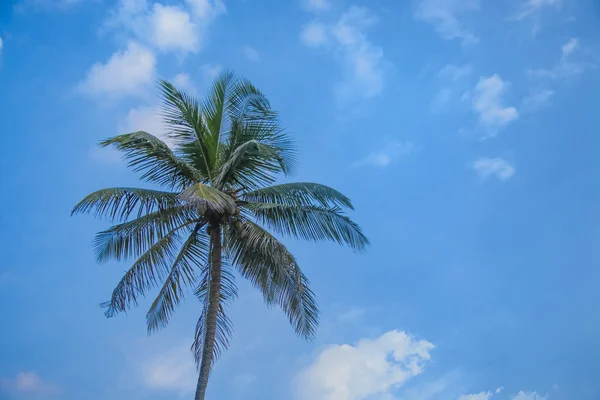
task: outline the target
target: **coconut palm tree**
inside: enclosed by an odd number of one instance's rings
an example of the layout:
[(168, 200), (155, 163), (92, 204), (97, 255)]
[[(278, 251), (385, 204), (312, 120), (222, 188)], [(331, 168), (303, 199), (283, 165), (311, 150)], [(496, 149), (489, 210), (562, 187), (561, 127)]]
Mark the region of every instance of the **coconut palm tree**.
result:
[(353, 209), (350, 200), (334, 189), (315, 183), (275, 183), (278, 174), (289, 175), (294, 165), (295, 154), (292, 143), (279, 122), (266, 97), (249, 82), (227, 71), (216, 79), (208, 97), (201, 102), (165, 81), (159, 81), (164, 121), (169, 133), (165, 141), (146, 132), (140, 131), (113, 137), (100, 143), (102, 147), (113, 146), (123, 152), (129, 167), (142, 174), (140, 179), (161, 189), (119, 187), (100, 190), (87, 196), (73, 208), (73, 214), (90, 213), (116, 224), (95, 236), (94, 247), (99, 263), (109, 260), (135, 260), (105, 304), (108, 318), (137, 305), (139, 298), (157, 285), (160, 289), (147, 314), (147, 327), (150, 334), (167, 325), (175, 309), (191, 288), (203, 307), (197, 323), (192, 349), (199, 371), (195, 400), (204, 400), (211, 368), (219, 355), (228, 345), (233, 326), (226, 313), (226, 306), (236, 295), (234, 271), (251, 282), (263, 295), (267, 304), (279, 306), (287, 315), (297, 334), (305, 338), (313, 338), (318, 322), (318, 309), (308, 281), (293, 256), (274, 234), (314, 241), (328, 240), (362, 251), (369, 243), (358, 225), (343, 213), (343, 209)]

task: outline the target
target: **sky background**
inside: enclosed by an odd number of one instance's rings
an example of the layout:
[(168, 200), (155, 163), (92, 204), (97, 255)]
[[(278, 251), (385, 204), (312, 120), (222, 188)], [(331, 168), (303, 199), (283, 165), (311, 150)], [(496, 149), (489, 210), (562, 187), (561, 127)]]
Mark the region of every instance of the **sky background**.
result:
[(129, 400), (191, 399), (196, 379), (189, 347), (200, 305), (190, 296), (166, 330), (148, 339), (144, 321), (147, 302), (131, 313), (107, 320), (98, 304), (107, 300), (127, 264), (96, 265), (91, 244), (94, 233), (108, 225), (85, 216), (70, 218), (71, 207), (89, 192), (106, 187), (139, 185), (117, 154), (94, 147), (100, 139), (137, 129), (162, 134), (157, 114), (156, 78), (165, 78), (200, 97), (220, 70), (228, 67), (251, 80), (267, 94), (299, 146), (300, 161), (295, 180), (327, 183), (351, 197), (357, 210), (350, 215), (363, 226), (373, 245), (362, 255), (331, 244), (314, 244), (285, 240), (310, 278), (322, 311), (322, 322), (314, 343), (297, 338), (281, 312), (265, 308), (259, 294), (240, 280), (240, 296), (230, 311), (236, 327), (232, 346), (216, 365), (209, 387), (210, 399), (320, 400), (599, 400), (600, 272), (600, 130), (600, 2), (593, 0), (355, 0), (115, 0), (4, 0), (0, 2), (0, 167), (2, 187), (0, 229), (3, 256), (0, 265), (0, 399)]

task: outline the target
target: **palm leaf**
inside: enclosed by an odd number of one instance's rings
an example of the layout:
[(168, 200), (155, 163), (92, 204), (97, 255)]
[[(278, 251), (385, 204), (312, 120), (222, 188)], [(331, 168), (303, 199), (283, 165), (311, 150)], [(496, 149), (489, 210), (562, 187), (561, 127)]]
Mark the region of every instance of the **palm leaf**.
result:
[(128, 166), (132, 168), (135, 172), (143, 171), (141, 179), (164, 186), (172, 188), (181, 188), (203, 179), (203, 174), (194, 168), (187, 162), (177, 157), (169, 147), (160, 139), (146, 132), (140, 131), (117, 136), (101, 142), (100, 145), (104, 147), (114, 144), (118, 150), (125, 152), (125, 157), (128, 161)]
[(123, 223), (114, 226), (105, 231), (102, 231), (96, 234), (93, 243), (98, 262), (103, 262), (114, 259), (119, 261), (133, 257), (138, 257), (169, 232), (179, 228), (188, 224), (192, 221), (199, 221), (198, 215), (192, 210), (183, 206), (179, 206), (163, 210), (157, 211)]
[(225, 213), (228, 214), (233, 214), (236, 208), (235, 202), (230, 196), (223, 192), (210, 186), (201, 183), (197, 183), (183, 191), (179, 196), (180, 199), (187, 204), (196, 208), (200, 214), (204, 214), (208, 212), (217, 215)]
[(93, 213), (95, 217), (101, 218), (106, 217), (112, 221), (126, 221), (137, 209), (137, 217), (159, 210), (163, 210), (174, 206), (178, 203), (177, 194), (173, 193), (154, 190), (135, 188), (122, 188), (118, 187), (100, 190), (92, 193), (79, 202), (73, 209), (71, 215), (78, 214)]
[(300, 269), (295, 259), (283, 244), (261, 227), (251, 221), (245, 220), (240, 228), (233, 224), (228, 230), (229, 235), (225, 245), (233, 262), (238, 268), (242, 276), (250, 280), (254, 286), (260, 290), (267, 304), (280, 306), (288, 317), (295, 329), (296, 333), (306, 338), (313, 338), (318, 324), (318, 309), (314, 295), (309, 286), (309, 282)]
[(365, 250), (369, 242), (359, 226), (348, 217), (343, 214), (338, 207), (304, 206), (268, 203), (250, 202), (243, 205), (254, 215), (258, 222), (281, 234), (288, 235), (305, 240), (316, 241), (328, 240), (336, 242), (341, 245), (345, 244), (358, 251)]
[(196, 267), (207, 263), (208, 249), (207, 241), (198, 233), (204, 224), (199, 222), (183, 245), (177, 256), (173, 262), (169, 273), (163, 285), (156, 298), (152, 304), (146, 316), (148, 332), (151, 333), (167, 325), (176, 306), (180, 303), (184, 296), (184, 288), (193, 285), (197, 278), (195, 272)]
[(117, 313), (126, 311), (132, 305), (137, 306), (137, 298), (148, 290), (156, 285), (158, 281), (162, 280), (168, 272), (170, 263), (177, 253), (177, 249), (180, 243), (180, 237), (177, 233), (178, 227), (159, 240), (154, 244), (141, 256), (137, 260), (125, 274), (112, 293), (111, 300), (101, 305), (107, 308), (104, 314), (108, 317), (114, 317)]
[(345, 207), (353, 209), (350, 199), (334, 189), (324, 185), (320, 184), (304, 182), (288, 183), (266, 187), (250, 192), (245, 193), (241, 199), (251, 202), (270, 203), (275, 203), (293, 206), (311, 206), (316, 204), (325, 207)]

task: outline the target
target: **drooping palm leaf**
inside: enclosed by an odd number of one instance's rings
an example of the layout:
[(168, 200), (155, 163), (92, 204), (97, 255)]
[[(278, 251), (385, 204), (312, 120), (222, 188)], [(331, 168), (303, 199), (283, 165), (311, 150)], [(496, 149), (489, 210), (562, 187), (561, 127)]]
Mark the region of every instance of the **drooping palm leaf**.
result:
[(101, 305), (107, 308), (105, 312), (107, 317), (114, 317), (117, 313), (126, 311), (129, 307), (138, 305), (137, 299), (140, 295), (144, 295), (147, 290), (155, 286), (157, 282), (161, 281), (168, 272), (170, 264), (176, 255), (180, 240), (176, 229), (159, 240), (146, 251), (132, 266), (125, 274), (112, 293), (111, 300)]
[(359, 226), (341, 212), (340, 208), (334, 207), (312, 206), (303, 206), (269, 203), (250, 202), (243, 205), (251, 211), (260, 223), (272, 229), (278, 233), (292, 236), (299, 239), (314, 241), (334, 241), (341, 245), (347, 245), (358, 251), (364, 250), (369, 243)]
[(286, 183), (258, 189), (250, 192), (244, 193), (242, 199), (249, 202), (272, 203), (293, 206), (309, 206), (318, 205), (324, 207), (345, 207), (353, 209), (350, 199), (336, 190), (324, 185), (320, 184), (305, 182), (299, 182), (297, 183)]
[(251, 281), (253, 285), (260, 290), (267, 304), (280, 306), (288, 317), (295, 329), (296, 333), (306, 338), (313, 338), (318, 324), (318, 310), (314, 294), (309, 287), (308, 281), (300, 269), (294, 257), (283, 244), (261, 227), (246, 219), (241, 225), (232, 224), (228, 229), (228, 239), (226, 243), (226, 247), (232, 261), (237, 267), (243, 277)]
[(105, 231), (98, 232), (94, 239), (93, 244), (98, 262), (105, 262), (111, 259), (120, 261), (134, 257), (138, 257), (169, 232), (177, 229), (194, 221), (199, 221), (199, 217), (194, 210), (183, 205), (153, 212), (132, 220), (114, 226)]
[(206, 238), (201, 235), (199, 231), (205, 225), (202, 223), (198, 223), (185, 242), (173, 262), (170, 270), (159, 293), (150, 308), (146, 316), (148, 332), (151, 333), (167, 325), (174, 310), (184, 297), (184, 288), (192, 286), (196, 282), (197, 278), (196, 274), (197, 266), (208, 263), (208, 244)]

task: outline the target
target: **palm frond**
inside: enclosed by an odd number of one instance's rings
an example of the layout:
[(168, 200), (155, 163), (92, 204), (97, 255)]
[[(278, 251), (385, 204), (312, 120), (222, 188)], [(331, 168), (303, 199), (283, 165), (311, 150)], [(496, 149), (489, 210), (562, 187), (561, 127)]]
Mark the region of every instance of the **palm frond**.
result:
[(138, 259), (125, 274), (113, 291), (110, 301), (102, 304), (101, 306), (108, 309), (104, 312), (107, 317), (112, 317), (120, 312), (124, 312), (132, 306), (137, 306), (137, 302), (138, 296), (142, 296), (168, 273), (170, 263), (174, 258), (177, 253), (178, 246), (180, 245), (180, 236), (177, 231), (181, 228), (178, 228), (170, 232), (155, 243), (143, 254)]
[(220, 168), (220, 172), (215, 181), (217, 185), (223, 185), (227, 183), (235, 182), (245, 187), (251, 187), (271, 183), (274, 179), (274, 175), (278, 172), (287, 170), (284, 160), (279, 154), (279, 150), (254, 140), (249, 140), (236, 148), (234, 152), (227, 159)]
[(198, 183), (183, 191), (179, 196), (180, 199), (187, 204), (196, 208), (200, 214), (213, 213), (216, 215), (220, 215), (224, 213), (231, 214), (235, 211), (236, 206), (234, 200), (230, 196), (223, 192), (210, 186)]
[(231, 258), (242, 276), (250, 280), (252, 284), (260, 290), (267, 304), (280, 306), (288, 317), (290, 322), (294, 326), (296, 333), (305, 338), (313, 338), (318, 324), (318, 309), (314, 295), (310, 289), (308, 280), (300, 269), (295, 259), (283, 244), (261, 227), (250, 221), (246, 220), (240, 225), (234, 223), (229, 227), (226, 247)]
[(199, 102), (193, 97), (177, 89), (170, 83), (164, 80), (159, 80), (159, 85), (163, 102), (161, 109), (165, 124), (170, 130), (169, 136), (178, 144), (178, 151), (182, 157), (184, 159), (198, 170), (206, 180), (210, 181), (212, 178), (212, 172), (215, 160), (211, 155), (213, 152), (210, 145), (210, 133), (205, 123), (205, 118), (201, 111)]
[(353, 210), (353, 206), (350, 199), (338, 191), (322, 184), (303, 182), (297, 183), (287, 183), (261, 188), (251, 192), (244, 193), (242, 199), (249, 202), (272, 203), (284, 204), (291, 206), (307, 206), (318, 205), (324, 207), (346, 207)]
[(358, 251), (363, 251), (368, 246), (369, 242), (359, 226), (348, 217), (342, 213), (340, 209), (336, 207), (310, 206), (303, 206), (269, 203), (249, 202), (243, 206), (251, 211), (259, 223), (268, 227), (281, 234), (288, 235), (301, 239), (313, 241), (327, 240), (336, 242), (341, 245), (345, 244)]
[(153, 212), (130, 221), (119, 224), (96, 234), (93, 245), (98, 262), (105, 262), (111, 259), (119, 261), (133, 257), (139, 257), (157, 241), (161, 239), (171, 231), (187, 225), (191, 222), (199, 221), (199, 217), (195, 211), (184, 206), (179, 206)]
[(163, 210), (174, 206), (178, 203), (177, 194), (169, 192), (137, 188), (126, 188), (118, 187), (100, 190), (92, 193), (79, 202), (73, 209), (71, 215), (80, 214), (93, 213), (95, 217), (102, 218), (106, 217), (111, 221), (125, 221), (137, 210), (137, 218), (154, 211)]
[(100, 144), (103, 148), (114, 144), (118, 150), (125, 152), (125, 158), (128, 162), (128, 166), (137, 172), (143, 171), (141, 178), (146, 181), (154, 183), (171, 188), (183, 188), (195, 182), (200, 182), (203, 178), (203, 174), (197, 170), (184, 160), (177, 157), (169, 147), (160, 139), (146, 132), (140, 131), (132, 133), (116, 136), (101, 142)]
[(151, 333), (167, 325), (176, 306), (180, 303), (184, 296), (184, 288), (191, 286), (196, 282), (197, 277), (195, 271), (198, 265), (202, 265), (208, 263), (208, 244), (205, 235), (198, 234), (204, 223), (198, 223), (181, 248), (160, 291), (151, 306), (146, 316), (148, 332)]

